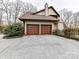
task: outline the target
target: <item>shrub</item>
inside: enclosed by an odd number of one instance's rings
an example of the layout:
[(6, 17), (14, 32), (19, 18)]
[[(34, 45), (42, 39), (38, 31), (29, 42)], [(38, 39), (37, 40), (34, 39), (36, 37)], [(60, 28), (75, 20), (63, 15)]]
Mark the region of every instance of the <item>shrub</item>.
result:
[(65, 35), (69, 36), (78, 35), (79, 35), (79, 28), (65, 28), (67, 29), (63, 29), (65, 30), (63, 31)]
[(0, 32), (1, 34), (4, 28), (4, 26), (2, 25), (0, 25)]
[(3, 32), (6, 36), (7, 37), (12, 37), (17, 36), (21, 36), (25, 33), (23, 33), (24, 31), (23, 25), (19, 23), (17, 23), (10, 25), (6, 26), (6, 27)]
[(64, 35), (63, 30), (58, 30), (58, 29), (54, 31), (53, 34), (58, 35)]

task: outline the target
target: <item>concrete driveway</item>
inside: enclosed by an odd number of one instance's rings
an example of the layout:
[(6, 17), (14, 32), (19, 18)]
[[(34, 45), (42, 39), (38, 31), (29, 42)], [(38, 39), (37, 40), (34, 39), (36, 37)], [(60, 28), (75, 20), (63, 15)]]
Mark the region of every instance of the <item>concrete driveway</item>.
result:
[(26, 36), (21, 38), (13, 39), (0, 39), (0, 59), (79, 59), (79, 42), (77, 41), (71, 40), (64, 38), (52, 35), (42, 35), (38, 36)]

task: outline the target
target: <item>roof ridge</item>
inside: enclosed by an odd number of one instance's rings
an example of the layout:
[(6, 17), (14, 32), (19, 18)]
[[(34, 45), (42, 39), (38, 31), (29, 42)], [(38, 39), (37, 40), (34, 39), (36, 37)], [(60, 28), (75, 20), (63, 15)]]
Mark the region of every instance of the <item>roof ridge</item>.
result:
[[(53, 6), (49, 6), (48, 9), (51, 8), (53, 9), (58, 16), (60, 16), (58, 12), (55, 10)], [(34, 14), (38, 13), (45, 10), (45, 8), (42, 9), (33, 13)]]

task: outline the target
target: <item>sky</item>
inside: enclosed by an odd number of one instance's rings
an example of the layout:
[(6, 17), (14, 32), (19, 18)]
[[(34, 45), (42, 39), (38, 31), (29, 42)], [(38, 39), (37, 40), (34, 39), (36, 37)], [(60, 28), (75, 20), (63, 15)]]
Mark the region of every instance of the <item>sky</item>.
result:
[(22, 0), (22, 1), (31, 3), (32, 4), (37, 7), (38, 11), (39, 10), (44, 8), (44, 5), (46, 2), (50, 5), (48, 6), (52, 6), (58, 11), (62, 9), (66, 8), (70, 11), (74, 12), (78, 12), (79, 10), (79, 0)]

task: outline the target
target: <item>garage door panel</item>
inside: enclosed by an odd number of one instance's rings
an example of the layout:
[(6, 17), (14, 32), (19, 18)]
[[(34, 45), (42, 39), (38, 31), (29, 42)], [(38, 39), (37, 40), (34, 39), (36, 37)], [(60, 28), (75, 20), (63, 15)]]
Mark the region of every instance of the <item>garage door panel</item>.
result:
[(43, 24), (42, 26), (41, 24), (41, 34), (51, 34), (52, 32), (52, 25), (47, 25)]
[(28, 24), (27, 27), (27, 34), (30, 35), (35, 35), (39, 34), (39, 25), (37, 24)]

